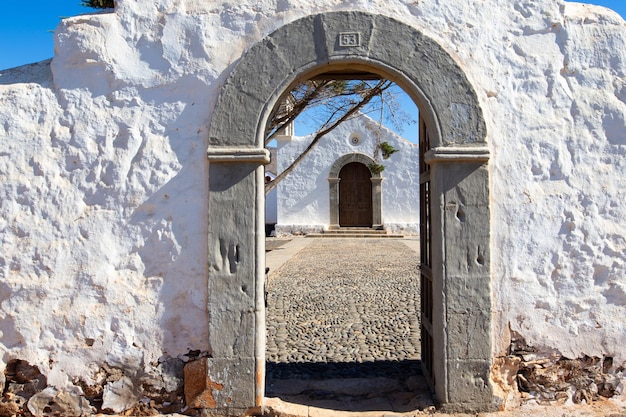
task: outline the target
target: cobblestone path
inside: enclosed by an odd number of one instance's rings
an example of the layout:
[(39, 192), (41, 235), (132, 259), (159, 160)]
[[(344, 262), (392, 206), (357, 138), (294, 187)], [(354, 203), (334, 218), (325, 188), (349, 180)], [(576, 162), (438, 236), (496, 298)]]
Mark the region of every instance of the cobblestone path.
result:
[(419, 361), (419, 256), (399, 239), (317, 239), (268, 277), (267, 338), (266, 350), (268, 365), (274, 363), (341, 363)]

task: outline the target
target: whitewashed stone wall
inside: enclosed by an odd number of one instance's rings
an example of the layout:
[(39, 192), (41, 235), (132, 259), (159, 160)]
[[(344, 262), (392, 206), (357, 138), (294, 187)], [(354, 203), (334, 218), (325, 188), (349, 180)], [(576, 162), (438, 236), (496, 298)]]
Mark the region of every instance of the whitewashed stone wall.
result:
[(38, 367), (52, 389), (82, 396), (81, 379), (86, 385), (104, 384), (112, 394), (115, 386), (103, 379), (103, 369), (123, 369), (128, 380), (127, 403), (110, 394), (105, 407), (115, 411), (126, 409), (142, 395), (136, 389), (144, 379), (157, 386), (168, 358), (186, 359), (189, 351), (207, 352), (207, 171), (207, 129), (220, 87), (242, 53), (281, 25), (310, 14), (338, 10), (361, 10), (393, 17), (433, 38), (459, 62), (477, 92), (487, 120), (492, 208), (491, 251), (495, 357), (507, 353), (509, 328), (542, 352), (556, 351), (570, 358), (613, 357), (612, 371), (626, 365), (626, 225), (622, 216), (626, 209), (626, 26), (618, 15), (601, 8), (556, 0), (406, 1), (395, 0), (347, 1), (336, 0), (234, 1), (118, 0), (117, 11), (65, 19), (56, 30), (55, 59), (35, 65), (0, 72), (0, 369), (18, 358)]
[[(342, 156), (353, 153), (361, 153), (373, 158), (376, 147), (376, 135), (381, 134), (381, 142), (387, 142), (399, 151), (386, 160), (380, 157), (380, 161), (386, 168), (381, 174), (384, 179), (382, 185), (382, 218), (386, 231), (410, 234), (419, 234), (419, 147), (400, 137), (383, 126), (378, 133), (379, 125), (366, 115), (346, 121), (320, 140), (313, 149), (278, 186), (278, 223), (276, 229), (278, 234), (295, 234), (327, 230), (330, 223), (329, 176), (332, 165)], [(289, 137), (279, 142), (277, 159), (279, 172), (286, 169), (306, 148), (314, 137), (311, 135), (303, 137)], [(357, 145), (351, 144), (351, 138), (355, 135), (361, 139)]]
[[(278, 210), (277, 206), (278, 202), (278, 190), (275, 188), (265, 195), (265, 221), (266, 225), (271, 225), (276, 224), (278, 220), (277, 214)], [(266, 177), (266, 182), (268, 177), (272, 180), (275, 178), (275, 175), (266, 171), (265, 175)]]

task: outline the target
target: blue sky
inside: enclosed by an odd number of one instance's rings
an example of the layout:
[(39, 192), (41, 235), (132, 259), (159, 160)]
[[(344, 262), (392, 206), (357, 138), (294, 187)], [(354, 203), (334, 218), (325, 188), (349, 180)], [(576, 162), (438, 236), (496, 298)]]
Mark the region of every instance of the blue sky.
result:
[[(29, 63), (36, 62), (52, 57), (53, 53), (53, 37), (52, 32), (58, 24), (61, 17), (72, 16), (83, 13), (88, 13), (93, 10), (80, 5), (80, 0), (42, 0), (20, 1), (5, 0), (3, 10), (0, 16), (0, 70)], [(592, 0), (586, 2), (606, 6), (612, 8), (626, 18), (626, 0)]]

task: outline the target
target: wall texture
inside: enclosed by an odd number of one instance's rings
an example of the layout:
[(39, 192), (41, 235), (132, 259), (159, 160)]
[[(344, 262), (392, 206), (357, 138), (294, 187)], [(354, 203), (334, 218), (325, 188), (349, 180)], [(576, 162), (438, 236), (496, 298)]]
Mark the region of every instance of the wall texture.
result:
[[(172, 392), (174, 402), (181, 388), (182, 363), (210, 353), (207, 319), (207, 264), (208, 198), (207, 130), (220, 87), (243, 52), (283, 24), (313, 13), (338, 10), (360, 10), (392, 17), (430, 36), (459, 62), (477, 93), (486, 119), (490, 152), (492, 290), (494, 326), (494, 365), (514, 351), (512, 341), (520, 340), (540, 354), (570, 358), (597, 357), (618, 380), (616, 394), (624, 394), (623, 371), (626, 363), (626, 226), (622, 217), (626, 209), (626, 27), (619, 15), (601, 8), (557, 0), (403, 1), (280, 0), (276, 1), (118, 0), (116, 11), (65, 19), (56, 30), (54, 60), (0, 72), (0, 365), (9, 381), (28, 370), (40, 380), (39, 395), (27, 405), (40, 412), (49, 398), (72, 397), (77, 411), (94, 407), (119, 412), (136, 407), (140, 399)], [(517, 384), (513, 378), (502, 383), (505, 391)], [(85, 404), (82, 397), (104, 401)]]

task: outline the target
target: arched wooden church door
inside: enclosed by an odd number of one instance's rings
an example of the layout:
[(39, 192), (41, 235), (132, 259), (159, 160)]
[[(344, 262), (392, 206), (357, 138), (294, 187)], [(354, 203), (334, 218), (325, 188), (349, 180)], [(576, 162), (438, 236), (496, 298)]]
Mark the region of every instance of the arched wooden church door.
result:
[(371, 172), (367, 166), (358, 162), (352, 162), (345, 165), (340, 171), (339, 176), (340, 180), (339, 185), (339, 223), (341, 227), (371, 227), (373, 223), (372, 191)]

